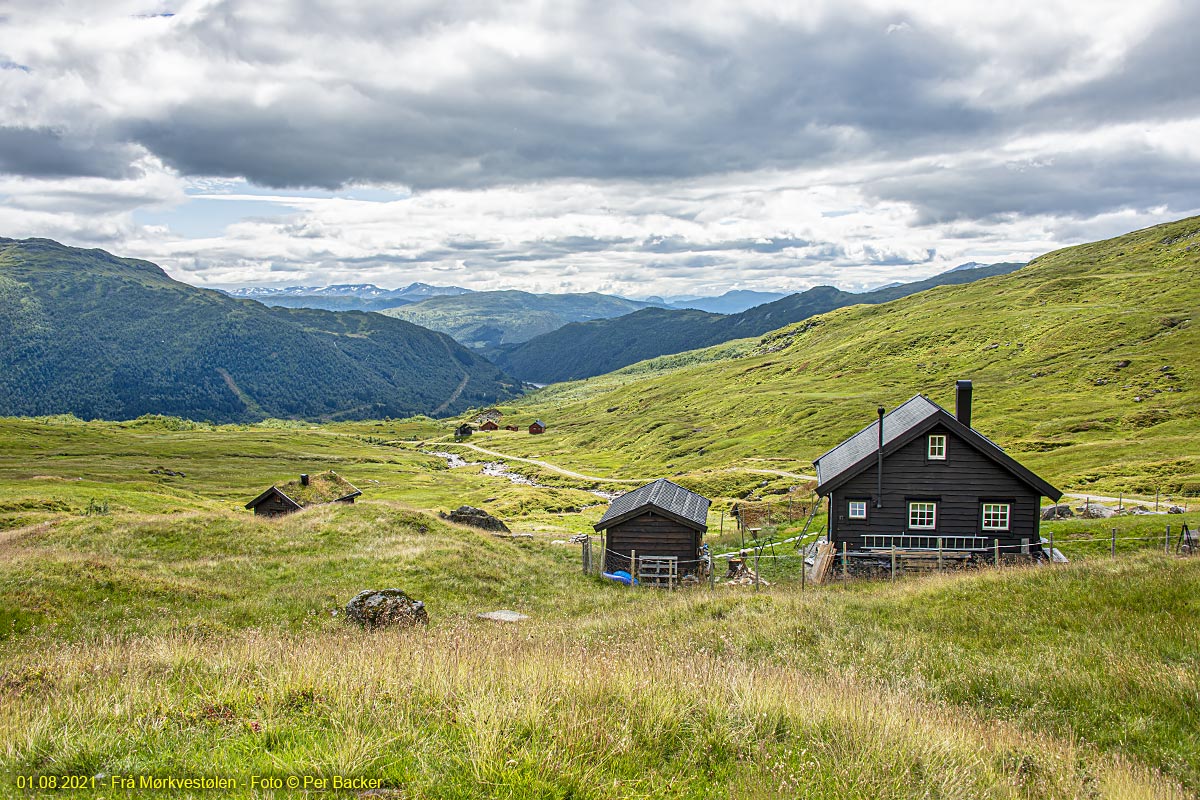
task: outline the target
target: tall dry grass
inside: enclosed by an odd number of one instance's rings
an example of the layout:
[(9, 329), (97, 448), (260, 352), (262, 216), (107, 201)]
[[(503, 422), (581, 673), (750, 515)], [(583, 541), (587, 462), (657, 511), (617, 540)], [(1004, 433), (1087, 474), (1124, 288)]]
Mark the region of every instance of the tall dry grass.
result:
[(505, 628), (466, 622), (439, 630), (371, 635), (350, 631), (292, 635), (251, 631), (213, 639), (176, 635), (57, 646), (22, 658), (7, 672), (0, 726), (6, 768), (43, 774), (314, 775), (379, 778), (408, 797), (641, 797), (972, 798), (1181, 797), (1172, 785), (1123, 760), (1066, 740), (1028, 732), (858, 680), (813, 676), (785, 665), (766, 665), (731, 656), (674, 652), (644, 638), (585, 645), (574, 635), (539, 626)]

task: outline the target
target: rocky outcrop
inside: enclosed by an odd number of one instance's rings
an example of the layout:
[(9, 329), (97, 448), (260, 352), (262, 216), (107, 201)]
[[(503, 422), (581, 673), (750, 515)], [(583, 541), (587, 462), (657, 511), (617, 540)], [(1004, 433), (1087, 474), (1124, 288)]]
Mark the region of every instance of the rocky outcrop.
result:
[(1041, 519), (1045, 521), (1070, 518), (1074, 517), (1075, 515), (1071, 508), (1066, 505), (1053, 505), (1042, 510)]
[(423, 602), (414, 600), (400, 589), (391, 588), (379, 590), (364, 590), (354, 597), (346, 606), (346, 619), (355, 623), (368, 630), (375, 630), (386, 627), (397, 626), (411, 627), (428, 624), (428, 617)]
[(480, 509), (464, 505), (447, 514), (439, 513), (440, 517), (449, 521), (485, 530), (507, 533), (511, 533), (510, 529), (499, 519)]
[(1117, 515), (1117, 510), (1112, 508), (1094, 503), (1075, 508), (1076, 512), (1084, 519), (1104, 519), (1113, 517)]

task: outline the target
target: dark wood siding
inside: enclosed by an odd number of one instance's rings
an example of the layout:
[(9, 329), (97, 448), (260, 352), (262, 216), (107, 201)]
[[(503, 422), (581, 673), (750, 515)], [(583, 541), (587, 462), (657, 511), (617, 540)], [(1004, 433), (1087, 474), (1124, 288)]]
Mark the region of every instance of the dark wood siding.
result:
[[(839, 546), (844, 541), (851, 550), (862, 546), (864, 534), (914, 534), (938, 536), (999, 536), (1001, 546), (1020, 545), (1025, 538), (1035, 545), (1039, 538), (1040, 496), (1008, 471), (986, 457), (945, 428), (938, 426), (885, 458), (882, 508), (875, 508), (877, 472), (874, 464), (832, 492), (830, 516), (831, 540)], [(937, 503), (937, 525), (935, 530), (908, 530), (908, 501), (931, 500)], [(982, 531), (981, 509), (984, 502), (1011, 503), (1009, 531), (997, 533)], [(927, 459), (927, 441), (930, 434), (947, 436), (947, 458), (943, 461)], [(854, 498), (868, 501), (867, 520), (851, 520), (848, 516), (848, 502)]]
[(696, 572), (699, 552), (703, 537), (702, 533), (659, 514), (648, 511), (640, 515), (608, 528), (606, 532), (606, 546), (605, 571), (629, 570), (631, 551), (636, 550), (638, 556), (673, 556), (679, 558), (679, 575)]
[(275, 516), (288, 513), (296, 510), (295, 506), (289, 504), (277, 495), (273, 494), (254, 508), (255, 515), (270, 516)]

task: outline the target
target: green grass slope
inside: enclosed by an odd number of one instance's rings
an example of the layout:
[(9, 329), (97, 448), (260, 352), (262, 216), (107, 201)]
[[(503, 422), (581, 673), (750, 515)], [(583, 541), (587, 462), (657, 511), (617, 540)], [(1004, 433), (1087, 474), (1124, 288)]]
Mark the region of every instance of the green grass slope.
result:
[[(578, 574), (577, 551), (541, 541), (509, 542), (451, 525), (394, 502), (371, 500), (355, 506), (317, 508), (275, 521), (217, 509), (177, 515), (115, 511), (0, 533), (0, 607), (8, 621), (0, 643), (1, 782), (16, 789), (16, 776), (221, 775), (243, 782), (224, 796), (263, 796), (249, 782), (252, 775), (366, 778), (407, 797), (538, 796), (901, 798), (1179, 797), (1199, 785), (1196, 606), (1200, 561), (1152, 556), (849, 587), (636, 591)], [(344, 624), (340, 607), (361, 588), (398, 585), (426, 602), (432, 621), (428, 632), (365, 634)], [(507, 628), (476, 619), (475, 612), (506, 607), (531, 615), (524, 624)]]
[(129, 419), (149, 412), (216, 421), (254, 420), (266, 417), (357, 418), (454, 411), (512, 396), (513, 384), (496, 368), (443, 335), (372, 313), (278, 309), (181, 284), (148, 262), (117, 258), (103, 251), (72, 248), (47, 240), (0, 241), (0, 415), (72, 413), (89, 418)]
[(883, 305), (847, 307), (774, 332), (762, 338), (659, 359), (586, 381), (546, 387), (507, 409), (516, 415), (542, 417), (550, 426), (546, 436), (506, 438), (506, 447), (517, 456), (535, 454), (591, 474), (652, 476), (734, 464), (769, 464), (799, 471), (810, 471), (812, 459), (871, 421), (877, 404), (892, 408), (919, 391), (952, 408), (955, 379), (975, 380), (974, 425), (1024, 463), (1066, 489), (1110, 492), (1200, 492), (1200, 334), (1195, 317), (1200, 301), (1200, 218), (1193, 218), (1043, 255), (1023, 270), (961, 286), (937, 288)]
[(540, 334), (555, 330), (571, 322), (615, 317), (648, 307), (648, 303), (593, 292), (574, 294), (536, 294), (513, 290), (506, 290), (433, 297), (423, 301), (383, 311), (388, 315), (448, 334), (457, 341), (474, 349), (491, 349), (507, 343), (522, 342)]
[(696, 310), (647, 309), (620, 317), (571, 324), (492, 354), (493, 360), (510, 374), (534, 383), (548, 383), (590, 377), (610, 372), (642, 360), (757, 335), (839, 308), (860, 303), (883, 303), (941, 285), (960, 284), (1010, 272), (1022, 266), (1015, 263), (999, 263), (968, 270), (953, 270), (924, 280), (859, 294), (846, 292), (831, 286), (819, 286), (730, 315), (714, 314)]

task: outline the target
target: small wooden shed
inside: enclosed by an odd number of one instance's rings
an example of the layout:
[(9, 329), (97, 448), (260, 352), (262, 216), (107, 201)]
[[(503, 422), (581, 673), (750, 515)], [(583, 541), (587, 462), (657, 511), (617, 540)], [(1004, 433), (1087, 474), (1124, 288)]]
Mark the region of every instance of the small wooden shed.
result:
[(499, 427), (495, 421), (488, 419), (481, 424), (479, 430), (484, 431), (495, 431), (499, 429)]
[(471, 436), (475, 429), (470, 424), (465, 423), (458, 425), (455, 431), (455, 437), (461, 438)]
[(298, 480), (279, 485), (273, 485), (244, 506), (254, 511), (255, 515), (268, 516), (277, 516), (297, 511), (306, 507), (336, 502), (350, 504), (363, 493), (346, 480), (332, 471), (312, 476), (301, 474)]
[(666, 479), (660, 479), (614, 499), (600, 521), (593, 526), (596, 531), (606, 531), (604, 571), (630, 570), (632, 553), (636, 552), (639, 564), (643, 558), (676, 560), (678, 577), (699, 573), (701, 548), (707, 528), (707, 514), (711, 501)]
[(503, 430), (515, 432), (519, 430), (518, 426), (514, 425), (505, 425)]
[(540, 420), (535, 420), (529, 427), (529, 434), (542, 434), (545, 432), (546, 428), (545, 424)]

